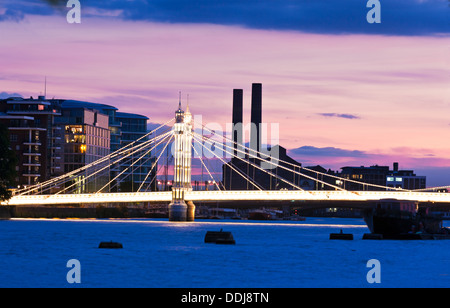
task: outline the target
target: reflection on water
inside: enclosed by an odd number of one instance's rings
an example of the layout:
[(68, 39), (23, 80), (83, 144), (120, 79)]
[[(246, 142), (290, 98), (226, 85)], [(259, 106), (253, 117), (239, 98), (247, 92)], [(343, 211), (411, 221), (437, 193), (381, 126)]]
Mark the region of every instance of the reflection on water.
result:
[(83, 219), (79, 218), (73, 219), (48, 219), (40, 218), (36, 219), (30, 218), (14, 218), (10, 220), (25, 221), (66, 221), (68, 222), (72, 220), (80, 221), (99, 222), (124, 223), (158, 224), (162, 226), (173, 227), (192, 227), (198, 225), (220, 225), (261, 226), (273, 226), (306, 227), (311, 227), (356, 228), (366, 228), (366, 224), (363, 222), (360, 224), (337, 224), (323, 223), (319, 221), (324, 219), (316, 219), (317, 223), (311, 224), (312, 223), (285, 221), (265, 221), (227, 220), (197, 220), (193, 222), (170, 222), (165, 219), (120, 219), (116, 218), (108, 219)]

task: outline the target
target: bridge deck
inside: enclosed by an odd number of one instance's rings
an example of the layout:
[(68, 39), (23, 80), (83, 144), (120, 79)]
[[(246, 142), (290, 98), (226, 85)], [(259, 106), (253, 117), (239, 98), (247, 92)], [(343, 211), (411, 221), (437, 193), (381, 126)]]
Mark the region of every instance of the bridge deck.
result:
[[(393, 199), (425, 202), (450, 203), (450, 193), (426, 192), (372, 191), (301, 191), (293, 190), (291, 191), (194, 191), (186, 192), (185, 200), (200, 201), (258, 201), (262, 200), (269, 201), (307, 200), (316, 201), (368, 201), (384, 199)], [(169, 190), (164, 192), (121, 193), (82, 194), (54, 195), (32, 195), (14, 196), (7, 202), (0, 203), (3, 205), (35, 205), (97, 203), (138, 202), (170, 202), (173, 196)]]

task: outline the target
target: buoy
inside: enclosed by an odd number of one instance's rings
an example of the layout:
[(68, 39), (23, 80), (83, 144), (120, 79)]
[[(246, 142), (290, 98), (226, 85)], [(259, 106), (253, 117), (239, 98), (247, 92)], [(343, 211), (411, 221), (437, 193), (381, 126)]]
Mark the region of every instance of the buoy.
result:
[(206, 243), (227, 244), (235, 244), (235, 241), (231, 232), (221, 230), (219, 231), (207, 231), (204, 241)]
[(353, 234), (347, 234), (343, 233), (342, 229), (341, 228), (340, 233), (331, 233), (329, 239), (343, 240), (353, 240)]
[(102, 242), (100, 243), (98, 248), (123, 248), (123, 245), (121, 243), (115, 242), (109, 241), (111, 242)]

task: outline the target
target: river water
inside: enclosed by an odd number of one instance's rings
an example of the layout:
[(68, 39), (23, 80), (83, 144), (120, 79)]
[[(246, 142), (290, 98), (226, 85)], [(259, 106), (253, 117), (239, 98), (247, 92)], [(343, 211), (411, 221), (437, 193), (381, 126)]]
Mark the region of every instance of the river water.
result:
[[(301, 222), (276, 221), (264, 222), (260, 221), (206, 220), (184, 223), (176, 223), (161, 219), (109, 219), (103, 220), (14, 219), (0, 222), (0, 287), (118, 287), (237, 288), (359, 287), (450, 287), (450, 240), (407, 241), (393, 240), (362, 240), (363, 234), (369, 232), (363, 219), (320, 218), (308, 218)], [(220, 231), (231, 231), (236, 241), (235, 245), (204, 244), (204, 237), (207, 231)], [(70, 259), (78, 259), (80, 283), (68, 284), (67, 273), (72, 269), (66, 266)], [(370, 259), (378, 259), (380, 283), (368, 283), (367, 274), (372, 268), (366, 266)], [(329, 240), (329, 234), (341, 231), (354, 234), (354, 241)], [(98, 244), (103, 241), (115, 241), (123, 244), (123, 249), (99, 249)], [(448, 221), (443, 225), (450, 226)]]

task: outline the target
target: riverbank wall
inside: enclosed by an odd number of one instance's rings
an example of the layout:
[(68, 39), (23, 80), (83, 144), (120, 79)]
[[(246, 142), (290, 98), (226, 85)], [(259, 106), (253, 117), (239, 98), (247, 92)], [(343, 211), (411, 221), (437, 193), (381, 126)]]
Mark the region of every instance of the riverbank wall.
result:
[(53, 206), (11, 206), (7, 207), (0, 207), (0, 219), (21, 218), (132, 218), (147, 217), (144, 209), (129, 207), (125, 206), (107, 207), (103, 206), (89, 207), (54, 206)]
[(14, 214), (13, 212), (14, 212), (15, 207), (13, 206), (0, 206), (0, 220), (7, 220), (11, 218)]

